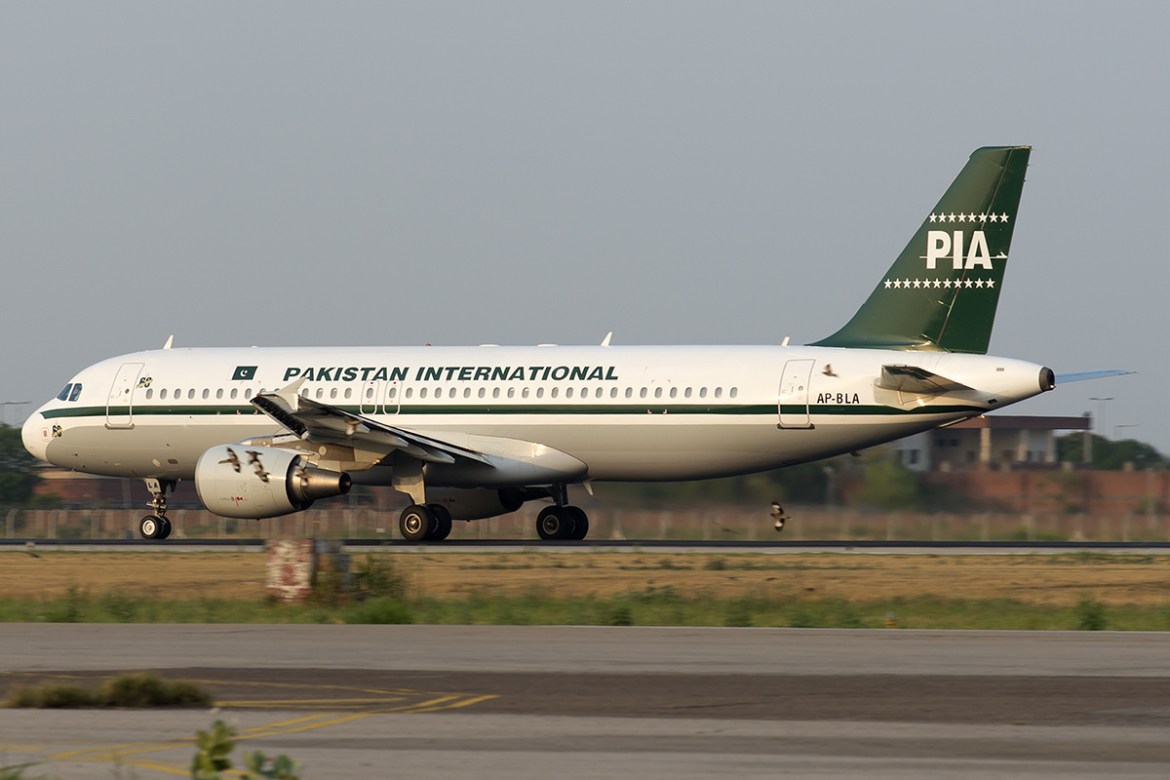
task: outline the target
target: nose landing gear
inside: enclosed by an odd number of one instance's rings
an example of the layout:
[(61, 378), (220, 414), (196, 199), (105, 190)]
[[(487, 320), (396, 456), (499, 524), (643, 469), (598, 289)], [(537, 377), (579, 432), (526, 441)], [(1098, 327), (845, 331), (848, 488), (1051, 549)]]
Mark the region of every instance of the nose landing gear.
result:
[(148, 489), (151, 493), (152, 499), (146, 504), (154, 510), (154, 515), (145, 516), (140, 520), (139, 527), (141, 538), (163, 540), (170, 536), (172, 529), (172, 524), (165, 516), (167, 505), (167, 493), (174, 489), (176, 483), (172, 481), (149, 478), (144, 480)]

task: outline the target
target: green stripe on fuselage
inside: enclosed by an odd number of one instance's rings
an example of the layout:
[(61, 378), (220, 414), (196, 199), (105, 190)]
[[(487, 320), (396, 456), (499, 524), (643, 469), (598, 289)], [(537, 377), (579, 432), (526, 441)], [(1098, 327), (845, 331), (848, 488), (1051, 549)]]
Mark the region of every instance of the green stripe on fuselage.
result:
[[(761, 416), (777, 417), (777, 405), (679, 405), (675, 404), (569, 405), (436, 405), (403, 406), (399, 411), (379, 414), (367, 413), (370, 417), (398, 417), (414, 415), (466, 415), (479, 416), (520, 415), (637, 415), (655, 414)], [(117, 417), (176, 416), (255, 416), (263, 414), (253, 406), (149, 406), (139, 405), (132, 409), (125, 407), (83, 407), (73, 408), (61, 407), (41, 412), (46, 419), (97, 417), (104, 418), (108, 415)], [(783, 414), (825, 416), (917, 416), (929, 414), (980, 414), (987, 410), (980, 407), (963, 405), (929, 406), (901, 409), (880, 405), (786, 405), (779, 409)], [(338, 406), (341, 410), (354, 414), (363, 414), (357, 406)]]

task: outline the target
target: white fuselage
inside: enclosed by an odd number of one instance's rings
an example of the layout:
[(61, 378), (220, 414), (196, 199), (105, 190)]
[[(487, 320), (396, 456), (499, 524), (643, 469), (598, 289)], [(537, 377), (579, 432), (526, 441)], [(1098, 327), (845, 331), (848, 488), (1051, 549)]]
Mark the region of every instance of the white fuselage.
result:
[[(941, 353), (782, 346), (532, 347), (487, 347), (171, 349), (136, 353), (106, 360), (79, 372), (59, 397), (38, 409), (23, 427), (24, 443), (37, 457), (62, 467), (100, 475), (190, 480), (200, 454), (214, 445), (279, 434), (283, 428), (248, 402), (259, 392), (274, 392), (302, 378), (301, 395), (381, 422), (457, 444), (481, 437), (535, 443), (570, 455), (587, 466), (586, 480), (686, 480), (760, 471), (860, 449), (1007, 406), (1042, 392), (1040, 365), (997, 357)], [(884, 364), (921, 367), (974, 389), (932, 394), (888, 390), (877, 385)], [(441, 468), (427, 481), (443, 484)]]

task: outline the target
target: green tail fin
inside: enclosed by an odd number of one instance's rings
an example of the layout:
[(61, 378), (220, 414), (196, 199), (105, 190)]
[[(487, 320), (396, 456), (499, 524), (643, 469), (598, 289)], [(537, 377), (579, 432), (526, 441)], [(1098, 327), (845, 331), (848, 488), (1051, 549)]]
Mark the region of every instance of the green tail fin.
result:
[(986, 354), (1002, 283), (1031, 147), (985, 147), (976, 151), (867, 300), (847, 324), (831, 336), (813, 344), (817, 346), (947, 351)]

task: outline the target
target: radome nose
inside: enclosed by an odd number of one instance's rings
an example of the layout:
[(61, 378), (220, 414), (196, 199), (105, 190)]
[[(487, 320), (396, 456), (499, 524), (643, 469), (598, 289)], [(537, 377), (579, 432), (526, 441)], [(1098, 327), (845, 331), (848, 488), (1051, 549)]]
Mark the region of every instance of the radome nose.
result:
[(28, 417), (22, 428), (22, 441), (27, 451), (39, 460), (47, 462), (46, 454), (48, 439), (46, 428), (46, 419), (39, 413), (35, 412)]

